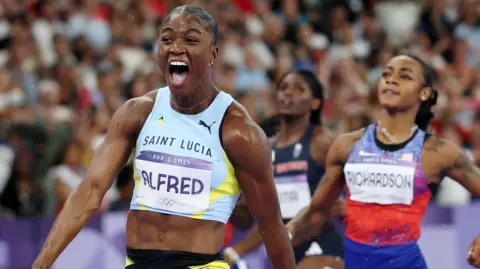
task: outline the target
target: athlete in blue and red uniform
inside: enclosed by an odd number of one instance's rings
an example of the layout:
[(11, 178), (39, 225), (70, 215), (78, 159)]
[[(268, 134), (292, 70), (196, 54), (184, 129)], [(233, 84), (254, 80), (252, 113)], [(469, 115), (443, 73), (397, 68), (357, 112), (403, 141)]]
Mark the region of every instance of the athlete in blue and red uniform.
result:
[(339, 196), (346, 184), (347, 195), (345, 252), (344, 257), (346, 269), (425, 269), (427, 266), (417, 243), (420, 236), (421, 222), (431, 196), (428, 183), (433, 182), (438, 183), (445, 175), (457, 181), (474, 194), (480, 195), (480, 171), (463, 151), (447, 141), (434, 137), (426, 132), (429, 122), (433, 115), (430, 109), (436, 103), (437, 93), (433, 88), (436, 76), (434, 70), (416, 56), (401, 55), (391, 59), (386, 66), (378, 85), (379, 101), (385, 112), (381, 121), (364, 129), (339, 136), (330, 148), (327, 156), (325, 177), (321, 180), (310, 205), (300, 212), (286, 227), (293, 236), (293, 244), (298, 245), (307, 238), (315, 236), (319, 226), (326, 218), (329, 209)]

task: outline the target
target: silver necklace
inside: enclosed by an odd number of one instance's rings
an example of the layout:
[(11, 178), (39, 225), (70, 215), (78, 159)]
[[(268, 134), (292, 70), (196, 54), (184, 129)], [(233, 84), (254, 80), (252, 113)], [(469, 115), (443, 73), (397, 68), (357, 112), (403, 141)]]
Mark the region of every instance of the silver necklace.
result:
[(389, 139), (392, 144), (399, 144), (404, 142), (411, 138), (411, 137), (416, 130), (418, 129), (418, 125), (413, 125), (415, 126), (411, 127), (409, 136), (405, 139), (402, 141), (398, 141), (385, 129), (387, 128), (382, 128), (380, 127), (380, 123), (377, 124), (377, 129), (381, 132)]
[(211, 98), (214, 93), (214, 91), (212, 88), (210, 95), (204, 100), (196, 104), (191, 107), (185, 108), (187, 107), (182, 107), (177, 104), (176, 103), (174, 100), (173, 95), (170, 99), (173, 105), (183, 110), (191, 110), (196, 107), (206, 102)]

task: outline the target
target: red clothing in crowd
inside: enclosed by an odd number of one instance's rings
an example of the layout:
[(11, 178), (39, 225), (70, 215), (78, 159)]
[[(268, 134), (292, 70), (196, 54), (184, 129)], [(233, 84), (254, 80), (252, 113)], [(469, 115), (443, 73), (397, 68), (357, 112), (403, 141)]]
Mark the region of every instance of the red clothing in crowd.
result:
[(224, 242), (224, 246), (229, 246), (229, 245), (231, 241), (233, 236), (234, 226), (228, 222), (227, 222), (226, 226)]

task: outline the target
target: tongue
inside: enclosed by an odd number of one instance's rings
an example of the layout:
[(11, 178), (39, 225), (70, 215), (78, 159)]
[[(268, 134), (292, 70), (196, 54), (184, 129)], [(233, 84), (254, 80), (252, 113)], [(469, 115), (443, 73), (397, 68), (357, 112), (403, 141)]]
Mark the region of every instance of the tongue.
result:
[(178, 73), (174, 72), (173, 74), (172, 72), (172, 80), (173, 84), (177, 85), (181, 85), (185, 80), (188, 72)]

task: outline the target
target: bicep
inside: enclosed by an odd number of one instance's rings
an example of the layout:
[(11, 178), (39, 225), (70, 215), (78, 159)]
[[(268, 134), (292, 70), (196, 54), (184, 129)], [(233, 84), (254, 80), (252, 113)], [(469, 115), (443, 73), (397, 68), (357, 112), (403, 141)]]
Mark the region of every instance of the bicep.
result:
[(323, 211), (328, 211), (341, 194), (344, 184), (343, 171), (343, 167), (340, 165), (328, 165), (324, 176), (317, 187), (312, 198), (311, 205), (313, 209)]
[(259, 222), (280, 218), (280, 213), (277, 193), (273, 179), (273, 170), (271, 160), (271, 151), (264, 133), (256, 124), (251, 123), (243, 130), (243, 134), (230, 141), (229, 145), (228, 152), (236, 171), (235, 173), (241, 186), (249, 208), (255, 219)]
[(253, 215), (258, 221), (262, 221), (263, 218), (268, 218), (270, 214), (273, 217), (276, 217), (277, 212), (279, 216), (278, 198), (273, 179), (273, 172), (271, 162), (265, 159), (271, 160), (269, 159), (268, 154), (257, 152), (252, 155), (248, 154), (247, 156), (251, 156), (249, 161), (245, 160), (243, 165), (241, 165), (239, 169), (236, 169), (236, 174), (243, 191), (247, 205)]
[(450, 156), (456, 156), (456, 157), (450, 166), (446, 169), (445, 174), (459, 183), (472, 193), (480, 197), (480, 169), (476, 166), (468, 155), (460, 149), (454, 148), (452, 151), (456, 152)]
[(127, 161), (135, 145), (136, 135), (139, 126), (138, 115), (138, 111), (132, 111), (130, 103), (126, 102), (115, 114), (110, 122), (105, 140), (100, 145), (94, 154), (87, 172), (86, 179), (82, 181), (81, 188), (87, 188), (96, 198), (101, 199), (114, 181), (115, 177)]
[(344, 161), (340, 153), (345, 149), (344, 142), (340, 140), (336, 140), (333, 144), (329, 149), (327, 154), (326, 165), (326, 170), (325, 174), (317, 187), (313, 196), (311, 205), (313, 209), (318, 210), (324, 211), (328, 211), (335, 201), (337, 200), (341, 193), (344, 185), (344, 180), (343, 165)]
[(125, 164), (127, 161), (133, 148), (134, 143), (125, 138), (119, 137), (113, 137), (109, 138), (107, 137), (99, 147), (93, 157), (84, 182), (91, 184), (102, 193), (105, 193), (110, 187), (116, 175)]

